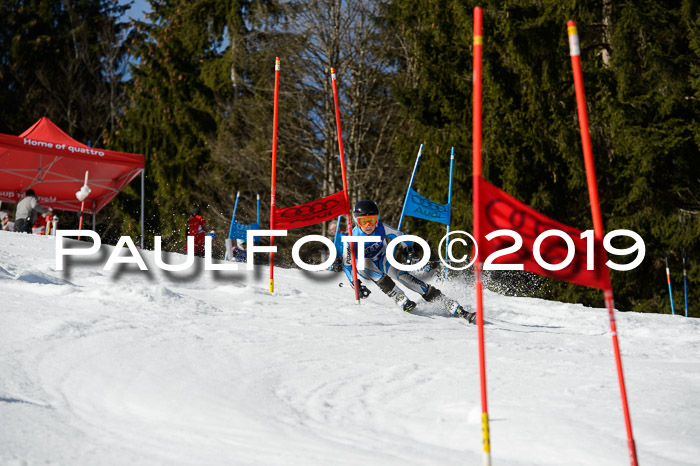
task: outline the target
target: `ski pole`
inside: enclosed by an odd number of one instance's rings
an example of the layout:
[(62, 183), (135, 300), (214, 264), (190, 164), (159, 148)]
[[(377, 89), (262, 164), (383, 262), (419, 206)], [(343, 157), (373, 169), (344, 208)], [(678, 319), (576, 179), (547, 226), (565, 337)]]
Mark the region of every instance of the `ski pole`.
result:
[(688, 316), (687, 292), (687, 284), (686, 263), (686, 252), (684, 248), (683, 251), (683, 268), (684, 288), (684, 292), (685, 314), (686, 319)]
[(674, 305), (673, 302), (672, 291), (670, 273), (668, 262), (668, 252), (667, 250), (665, 258), (666, 270), (667, 280), (669, 291), (670, 304), (671, 306), (672, 315), (675, 315)]

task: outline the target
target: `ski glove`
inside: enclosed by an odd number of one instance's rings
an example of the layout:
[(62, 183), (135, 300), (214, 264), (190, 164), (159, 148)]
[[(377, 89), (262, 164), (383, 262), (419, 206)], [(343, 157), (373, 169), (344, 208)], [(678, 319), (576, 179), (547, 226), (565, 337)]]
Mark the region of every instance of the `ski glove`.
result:
[(371, 291), (364, 285), (358, 280), (359, 290), (359, 295), (361, 299), (365, 299), (366, 298), (370, 295)]
[[(371, 293), (371, 291), (358, 279), (359, 290), (358, 293), (361, 299), (367, 298)], [(343, 287), (343, 282), (339, 283), (339, 287)], [(353, 283), (351, 281), (350, 286), (354, 289)]]
[(406, 260), (406, 264), (412, 264), (418, 262), (419, 262), (419, 258), (417, 257), (416, 256), (415, 250), (413, 246), (406, 246), (404, 253), (404, 256)]

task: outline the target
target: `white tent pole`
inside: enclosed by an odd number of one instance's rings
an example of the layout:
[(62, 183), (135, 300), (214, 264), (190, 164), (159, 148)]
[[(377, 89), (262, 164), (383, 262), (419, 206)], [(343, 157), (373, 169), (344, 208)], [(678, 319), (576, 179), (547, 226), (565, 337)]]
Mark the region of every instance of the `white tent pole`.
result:
[(144, 199), (145, 183), (145, 166), (141, 173), (141, 216), (140, 220), (141, 232), (141, 240), (140, 245), (142, 250), (144, 247), (144, 209), (145, 203)]

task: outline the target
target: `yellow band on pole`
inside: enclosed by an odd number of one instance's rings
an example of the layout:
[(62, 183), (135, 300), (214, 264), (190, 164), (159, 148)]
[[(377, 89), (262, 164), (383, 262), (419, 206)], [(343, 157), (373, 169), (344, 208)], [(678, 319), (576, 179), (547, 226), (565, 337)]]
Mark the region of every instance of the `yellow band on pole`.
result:
[(577, 27), (575, 26), (569, 26), (568, 29), (568, 35), (573, 35), (578, 34), (577, 31)]
[(269, 284), (269, 292), (272, 293), (274, 292), (274, 279), (270, 279)]
[(488, 413), (482, 413), (482, 425), (483, 445), (483, 449), (484, 453), (490, 453), (490, 437), (489, 430)]
[(473, 40), (474, 45), (482, 45), (483, 43), (483, 36), (474, 36)]

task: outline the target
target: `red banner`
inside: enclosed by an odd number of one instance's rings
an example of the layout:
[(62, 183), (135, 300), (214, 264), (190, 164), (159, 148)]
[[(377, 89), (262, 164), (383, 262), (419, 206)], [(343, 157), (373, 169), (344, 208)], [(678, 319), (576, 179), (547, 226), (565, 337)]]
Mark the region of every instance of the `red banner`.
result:
[(345, 199), (345, 194), (343, 190), (324, 198), (304, 204), (282, 209), (274, 208), (274, 229), (292, 229), (312, 225), (336, 218), (341, 215), (346, 215), (349, 211), (349, 207)]
[[(486, 261), (491, 254), (509, 247), (515, 244), (515, 239), (506, 235), (494, 237), (490, 241), (485, 238), (491, 232), (502, 229), (516, 231), (522, 238), (523, 244), (518, 250), (493, 259), (492, 264), (522, 264), (525, 271), (580, 285), (603, 289), (610, 289), (609, 272), (606, 265), (607, 255), (601, 241), (594, 241), (593, 256), (593, 270), (587, 270), (588, 240), (580, 237), (581, 231), (550, 219), (507, 194), (479, 177), (480, 201), (479, 216), (483, 238), (478, 239), (480, 261)], [(558, 230), (572, 238), (574, 254), (572, 262), (561, 270), (549, 270), (542, 267), (535, 259), (534, 247), (538, 236), (549, 230)], [(569, 247), (564, 239), (558, 236), (549, 236), (541, 242), (539, 247), (540, 261), (555, 266), (564, 262), (569, 254)]]

